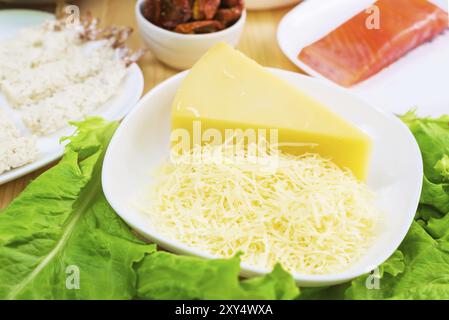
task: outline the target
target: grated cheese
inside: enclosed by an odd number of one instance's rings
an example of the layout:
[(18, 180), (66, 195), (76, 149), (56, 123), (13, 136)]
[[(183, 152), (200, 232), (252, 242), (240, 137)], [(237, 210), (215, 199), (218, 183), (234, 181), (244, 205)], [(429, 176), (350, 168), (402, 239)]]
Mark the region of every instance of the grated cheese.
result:
[[(142, 210), (146, 213), (153, 228), (162, 235), (216, 256), (227, 257), (243, 252), (242, 261), (257, 267), (272, 268), (278, 261), (290, 272), (301, 274), (332, 274), (341, 272), (356, 262), (371, 244), (380, 216), (380, 210), (375, 206), (373, 194), (347, 170), (342, 170), (332, 162), (315, 154), (295, 156), (285, 154), (265, 155), (264, 161), (256, 161), (245, 153), (230, 153), (226, 145), (195, 147), (190, 152), (180, 155), (175, 162), (166, 162), (155, 176), (156, 183), (151, 187), (150, 195), (145, 201)], [(267, 163), (272, 165), (267, 171)]]

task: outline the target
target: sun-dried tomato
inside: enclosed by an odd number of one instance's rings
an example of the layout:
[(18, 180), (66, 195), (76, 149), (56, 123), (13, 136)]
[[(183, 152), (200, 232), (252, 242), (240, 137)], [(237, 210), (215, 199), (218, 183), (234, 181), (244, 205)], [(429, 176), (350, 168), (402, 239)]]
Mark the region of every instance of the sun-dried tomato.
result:
[(161, 7), (161, 0), (148, 0), (144, 2), (143, 10), (143, 14), (146, 19), (155, 24), (159, 25), (160, 21)]
[(226, 8), (230, 8), (237, 7), (241, 9), (245, 8), (244, 7), (244, 0), (222, 0), (222, 6)]
[(151, 22), (163, 28), (183, 33), (205, 33), (218, 31), (231, 25), (239, 19), (244, 9), (244, 0), (146, 0), (143, 9), (143, 15)]
[(220, 5), (221, 1), (219, 0), (194, 0), (193, 9), (193, 18), (196, 20), (209, 20), (213, 19)]
[(234, 8), (224, 9), (219, 9), (216, 15), (216, 19), (222, 23), (225, 27), (227, 27), (233, 24), (238, 20), (239, 20), (242, 14), (242, 10), (241, 9), (237, 7), (232, 7)]
[(192, 10), (190, 4), (190, 0), (146, 0), (144, 8), (143, 13), (146, 18), (151, 22), (159, 26), (169, 29), (173, 29), (179, 24), (184, 23), (190, 20), (192, 16)]
[(198, 21), (187, 23), (181, 24), (176, 27), (174, 31), (185, 34), (199, 34), (210, 33), (222, 30), (224, 28), (223, 24), (218, 21), (212, 20), (206, 20), (202, 21)]

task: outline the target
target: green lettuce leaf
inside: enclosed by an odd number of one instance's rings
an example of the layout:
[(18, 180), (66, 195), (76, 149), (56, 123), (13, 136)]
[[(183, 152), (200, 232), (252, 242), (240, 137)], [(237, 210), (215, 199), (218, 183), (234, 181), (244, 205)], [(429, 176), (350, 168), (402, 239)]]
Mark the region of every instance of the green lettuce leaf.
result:
[[(436, 119), (430, 118), (418, 118), (413, 110), (400, 118), (408, 125), (418, 143), (423, 157), (424, 165), (424, 172), (430, 181), (436, 183), (442, 183), (445, 179), (444, 175), (440, 169), (444, 169), (445, 156), (449, 156), (449, 145), (448, 141), (449, 137), (449, 114)], [(443, 163), (437, 166), (437, 165), (441, 160)]]
[(110, 208), (102, 193), (100, 179), (102, 161), (107, 145), (119, 123), (108, 123), (98, 118), (92, 118), (84, 122), (78, 123), (78, 134), (71, 137), (63, 158), (59, 164), (45, 173), (29, 185), (27, 189), (0, 215), (0, 299), (123, 299), (135, 296), (137, 278), (132, 265), (143, 259), (146, 253), (154, 252), (154, 246), (146, 244), (136, 238)]
[(449, 184), (445, 183), (438, 183), (440, 184), (430, 182), (426, 176), (424, 176), (423, 181), (423, 187), (421, 195), (420, 202), (423, 205), (427, 205), (434, 208), (440, 212), (445, 213), (449, 212)]
[(368, 289), (366, 283), (373, 280), (373, 275), (367, 275), (353, 281), (344, 296), (348, 299), (449, 299), (449, 214), (449, 173), (449, 116), (444, 116), (437, 119), (427, 118), (418, 118), (413, 110), (400, 118), (407, 124), (417, 140), (422, 153), (424, 169), (423, 186), (420, 202), (420, 206), (415, 217), (416, 221), (412, 226), (408, 234), (397, 252), (385, 263), (380, 268), (379, 288)]
[(240, 270), (239, 257), (226, 260), (208, 260), (183, 257), (163, 252), (155, 253), (155, 246), (143, 242), (136, 237), (108, 204), (102, 191), (100, 177), (103, 157), (109, 142), (118, 125), (116, 122), (108, 123), (98, 118), (91, 118), (78, 124), (78, 133), (70, 139), (61, 162), (34, 181), (27, 188), (0, 216), (0, 299), (176, 299), (182, 297), (194, 299), (236, 298), (263, 299), (292, 299), (298, 295), (298, 290), (291, 276), (277, 266), (270, 275), (240, 282), (238, 275)]
[(240, 263), (239, 257), (228, 259), (207, 260), (191, 257), (173, 255), (165, 252), (158, 252), (146, 257), (137, 269), (138, 279), (138, 299), (167, 299), (180, 300), (185, 299), (189, 300), (196, 299), (216, 300), (271, 299), (293, 299), (298, 296), (299, 290), (291, 276), (279, 266), (275, 267), (272, 273), (262, 277), (239, 281)]
[(444, 215), (434, 207), (422, 204), (418, 207), (418, 208), (417, 212), (415, 216), (415, 220), (420, 221), (420, 220), (425, 221), (427, 221), (432, 218), (440, 218)]
[(435, 239), (437, 239), (443, 241), (449, 241), (449, 214), (448, 214), (441, 218), (433, 218), (435, 217), (430, 218), (428, 222), (425, 227), (429, 234)]
[(382, 265), (381, 266), (381, 276), (382, 276), (386, 273), (395, 276), (402, 273), (405, 269), (404, 256), (402, 252), (398, 250)]
[(444, 153), (443, 158), (442, 158), (438, 161), (434, 167), (434, 168), (440, 175), (443, 179), (445, 181), (449, 181), (449, 156), (445, 154)]
[(277, 264), (271, 273), (263, 277), (252, 278), (241, 282), (241, 285), (245, 292), (241, 297), (234, 297), (240, 299), (244, 298), (248, 299), (271, 300), (289, 300), (297, 298), (300, 293), (300, 291), (291, 275), (283, 269), (281, 265)]
[(449, 299), (449, 213), (449, 141), (449, 116), (444, 116), (437, 119), (427, 118), (418, 118), (413, 110), (400, 118), (407, 124), (417, 140), (422, 153), (424, 168), (423, 187), (419, 207), (413, 224), (405, 239), (397, 251), (373, 273), (360, 277), (349, 284), (345, 284), (337, 287), (301, 290), (301, 298), (326, 299)]
[(449, 210), (449, 185), (448, 180), (449, 158), (449, 116), (446, 115), (436, 119), (428, 118), (418, 118), (413, 110), (401, 117), (409, 127), (416, 139), (420, 148), (423, 159), (424, 171), (424, 179), (421, 203), (434, 207), (445, 215)]

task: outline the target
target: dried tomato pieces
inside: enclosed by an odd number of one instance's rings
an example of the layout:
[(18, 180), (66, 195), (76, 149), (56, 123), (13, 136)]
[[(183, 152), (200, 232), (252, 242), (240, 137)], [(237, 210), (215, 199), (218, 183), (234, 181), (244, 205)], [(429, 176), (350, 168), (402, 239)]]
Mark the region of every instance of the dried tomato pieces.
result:
[(196, 20), (212, 20), (217, 12), (219, 8), (221, 1), (222, 0), (194, 0), (193, 9), (193, 18)]
[(146, 0), (144, 4), (142, 12), (145, 18), (157, 26), (183, 34), (195, 34), (210, 33), (219, 31), (234, 24), (241, 16), (244, 9), (244, 0)]
[(189, 0), (146, 0), (143, 10), (143, 15), (151, 22), (159, 26), (170, 30), (175, 28), (179, 24), (184, 23), (190, 20), (192, 16), (192, 9)]
[(241, 9), (242, 11), (244, 8), (244, 0), (223, 0), (222, 2), (222, 6), (226, 8), (232, 8), (237, 7)]
[(233, 24), (240, 18), (242, 14), (242, 10), (240, 8), (234, 7), (232, 8), (226, 9), (222, 9), (218, 10), (216, 17), (216, 19), (220, 22), (226, 27), (227, 27)]
[(224, 25), (218, 21), (214, 20), (205, 20), (203, 21), (196, 21), (188, 23), (178, 25), (175, 29), (175, 32), (177, 32), (185, 34), (200, 34), (216, 32), (221, 30), (224, 29)]

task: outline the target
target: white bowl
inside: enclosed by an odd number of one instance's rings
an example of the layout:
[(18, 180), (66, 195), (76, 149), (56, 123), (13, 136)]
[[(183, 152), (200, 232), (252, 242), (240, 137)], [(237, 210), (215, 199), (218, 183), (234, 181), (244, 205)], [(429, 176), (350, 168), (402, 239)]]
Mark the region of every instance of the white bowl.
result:
[[(385, 261), (397, 248), (404, 238), (413, 220), (420, 196), (422, 181), (422, 161), (420, 151), (414, 138), (406, 126), (396, 117), (376, 109), (342, 89), (315, 79), (295, 73), (274, 69), (267, 69), (324, 103), (331, 109), (368, 134), (373, 140), (373, 154), (367, 184), (378, 196), (378, 203), (385, 211), (385, 226), (373, 245), (359, 262), (343, 273), (331, 275), (308, 275), (294, 274), (297, 284), (304, 286), (321, 286), (342, 283), (368, 272)], [(106, 153), (102, 176), (103, 190), (109, 202), (119, 215), (133, 228), (146, 238), (175, 253), (211, 258), (212, 256), (182, 243), (164, 237), (155, 232), (145, 214), (135, 208), (132, 203), (152, 182), (151, 172), (164, 161), (169, 158), (171, 105), (176, 92), (182, 80), (186, 75), (187, 71), (175, 76), (160, 84), (144, 97), (123, 122), (115, 134)], [(265, 274), (270, 271), (242, 264), (242, 276), (251, 276)]]
[(263, 10), (279, 8), (295, 4), (300, 2), (302, 0), (246, 0), (245, 3), (247, 9), (250, 10)]
[(176, 69), (183, 70), (192, 67), (195, 62), (214, 45), (220, 42), (224, 42), (234, 47), (238, 44), (246, 21), (246, 11), (244, 11), (240, 19), (233, 25), (221, 31), (205, 34), (191, 35), (187, 35), (174, 32), (161, 28), (148, 21), (142, 14), (142, 7), (145, 0), (138, 0), (135, 7), (135, 12), (138, 28), (145, 43), (157, 58), (164, 63)]

